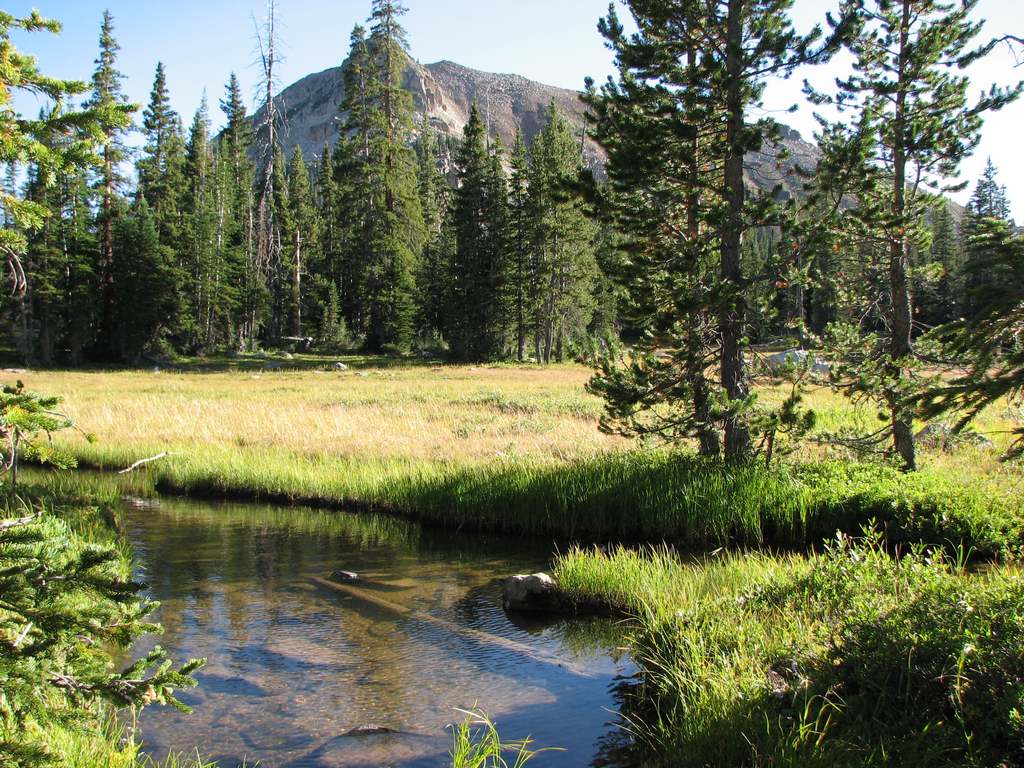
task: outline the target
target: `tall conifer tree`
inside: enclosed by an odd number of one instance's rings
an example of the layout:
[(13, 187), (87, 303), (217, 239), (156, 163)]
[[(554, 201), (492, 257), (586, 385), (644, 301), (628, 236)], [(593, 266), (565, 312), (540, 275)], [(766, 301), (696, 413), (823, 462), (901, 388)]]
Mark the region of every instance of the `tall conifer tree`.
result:
[[(100, 199), (98, 216), (99, 236), (100, 313), (99, 344), (102, 354), (113, 354), (114, 294), (113, 282), (114, 268), (113, 226), (120, 205), (119, 196), (126, 182), (121, 166), (126, 156), (124, 137), (127, 124), (109, 123), (105, 129), (105, 141), (102, 152), (102, 163), (98, 173), (97, 188)], [(100, 50), (92, 80), (92, 93), (87, 103), (87, 107), (106, 111), (120, 109), (127, 113), (134, 112), (137, 108), (129, 103), (123, 92), (122, 83), (124, 76), (117, 68), (117, 55), (120, 48), (114, 36), (113, 16), (108, 9), (103, 15), (99, 42)]]
[(264, 286), (255, 267), (255, 209), (253, 189), (254, 167), (249, 156), (252, 143), (252, 125), (246, 109), (237, 77), (232, 72), (221, 107), (227, 123), (219, 139), (217, 164), (218, 172), (217, 234), (218, 262), (222, 265), (226, 282), (233, 288), (225, 295), (234, 300), (228, 317), (229, 327), (224, 329), (237, 348), (244, 349), (253, 344), (252, 321), (264, 296)]
[(969, 78), (957, 72), (986, 51), (969, 49), (982, 24), (972, 18), (978, 0), (952, 4), (939, 0), (849, 0), (843, 4), (844, 17), (857, 20), (856, 34), (850, 36), (847, 44), (856, 61), (854, 74), (839, 82), (835, 96), (812, 93), (816, 101), (834, 104), (843, 110), (855, 110), (855, 117), (827, 126), (822, 138), (826, 156), (822, 165), (832, 196), (855, 193), (860, 202), (842, 216), (852, 235), (886, 252), (888, 283), (887, 331), (845, 350), (853, 365), (846, 380), (850, 392), (875, 398), (886, 409), (888, 424), (876, 437), (891, 439), (893, 449), (907, 471), (917, 468), (911, 399), (917, 388), (913, 299), (911, 292), (911, 253), (926, 245), (925, 213), (935, 204), (934, 193), (957, 189), (958, 164), (978, 145), (984, 113), (1000, 108), (1020, 94), (1020, 88), (1005, 90), (994, 88), (971, 105), (968, 101)]
[[(698, 437), (703, 454), (716, 455), (722, 443), (729, 459), (750, 457), (755, 417), (744, 353), (750, 320), (747, 300), (754, 271), (744, 261), (744, 241), (759, 227), (784, 225), (787, 213), (771, 195), (751, 196), (744, 184), (744, 157), (780, 137), (775, 122), (752, 117), (768, 79), (824, 54), (824, 49), (813, 49), (819, 30), (804, 38), (794, 33), (789, 16), (792, 0), (729, 0), (718, 3), (685, 2), (665, 4), (636, 1), (626, 3), (640, 31), (629, 36), (613, 9), (599, 28), (616, 54), (619, 76), (600, 89), (588, 88), (596, 137), (609, 154), (610, 212), (624, 233), (624, 286), (631, 300), (633, 321), (646, 334), (625, 367), (610, 357), (592, 386), (608, 401), (605, 428), (630, 434), (652, 434), (671, 439)], [(711, 365), (718, 369), (718, 383), (705, 376)]]
[(189, 300), (190, 330), (188, 346), (193, 350), (206, 351), (219, 344), (225, 344), (227, 340), (223, 335), (225, 278), (217, 247), (217, 197), (215, 161), (210, 146), (210, 124), (206, 94), (193, 119), (186, 148), (185, 179), (183, 202), (184, 223), (180, 257), (186, 268), (187, 277), (185, 294)]
[(375, 82), (370, 103), (369, 163), (371, 170), (370, 209), (367, 231), (370, 250), (365, 283), (367, 307), (366, 344), (369, 350), (379, 351), (387, 347), (406, 349), (412, 340), (415, 309), (415, 274), (425, 238), (416, 174), (416, 156), (408, 144), (413, 130), (414, 107), (411, 94), (404, 88), (404, 72), (410, 62), (406, 35), (399, 20), (408, 10), (397, 0), (374, 0), (369, 37), (370, 65)]

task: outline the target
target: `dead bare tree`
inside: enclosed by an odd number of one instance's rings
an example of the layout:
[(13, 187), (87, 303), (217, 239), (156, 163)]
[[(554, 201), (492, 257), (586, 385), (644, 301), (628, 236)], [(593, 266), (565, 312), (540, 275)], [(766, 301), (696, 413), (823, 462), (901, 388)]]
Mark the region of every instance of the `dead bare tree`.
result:
[[(256, 157), (257, 161), (257, 189), (254, 261), (252, 268), (262, 283), (267, 285), (276, 273), (281, 257), (281, 237), (275, 215), (275, 193), (274, 164), (279, 141), (277, 134), (279, 115), (276, 92), (280, 85), (277, 68), (283, 62), (275, 0), (268, 0), (266, 17), (262, 24), (255, 21), (258, 59), (261, 78), (258, 86), (263, 102), (257, 129)], [(258, 334), (259, 307), (254, 303), (249, 323), (250, 341)]]

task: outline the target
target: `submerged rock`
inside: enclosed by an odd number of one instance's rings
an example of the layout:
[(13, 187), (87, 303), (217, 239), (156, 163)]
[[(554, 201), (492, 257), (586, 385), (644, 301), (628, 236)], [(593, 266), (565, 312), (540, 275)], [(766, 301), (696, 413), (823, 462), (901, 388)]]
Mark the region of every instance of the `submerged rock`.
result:
[(509, 612), (532, 613), (562, 613), (569, 612), (570, 608), (557, 588), (553, 579), (546, 573), (536, 573), (527, 575), (516, 575), (505, 579), (502, 584), (502, 604), (504, 609)]
[(357, 727), (343, 733), (341, 737), (349, 737), (373, 735), (392, 734), (397, 734), (402, 732), (395, 729), (375, 724), (368, 724), (366, 725)]

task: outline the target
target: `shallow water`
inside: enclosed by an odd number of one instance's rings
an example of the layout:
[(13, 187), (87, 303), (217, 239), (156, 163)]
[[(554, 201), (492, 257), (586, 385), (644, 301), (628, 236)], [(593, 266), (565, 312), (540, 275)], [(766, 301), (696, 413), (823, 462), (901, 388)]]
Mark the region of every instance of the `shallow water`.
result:
[[(496, 721), (504, 739), (532, 738), (537, 746), (565, 748), (541, 755), (532, 766), (620, 765), (624, 738), (615, 714), (633, 668), (617, 649), (620, 630), (610, 621), (512, 622), (500, 608), (497, 577), (546, 568), (550, 551), (514, 541), (427, 531), (403, 521), (369, 515), (165, 499), (130, 504), (125, 530), (136, 552), (152, 597), (162, 602), (156, 617), (166, 629), (159, 641), (176, 660), (207, 656), (197, 689), (181, 692), (180, 698), (195, 709), (187, 716), (166, 708), (147, 708), (140, 720), (141, 735), (150, 753), (199, 752), (229, 768), (246, 762), (275, 767), (442, 766), (448, 764), (449, 723), (464, 717), (456, 710), (480, 707)], [(359, 573), (358, 589), (408, 610), (406, 614), (351, 594), (337, 592), (313, 581), (339, 568)], [(395, 732), (356, 736), (350, 731), (371, 725)], [(520, 644), (490, 642), (480, 632)]]

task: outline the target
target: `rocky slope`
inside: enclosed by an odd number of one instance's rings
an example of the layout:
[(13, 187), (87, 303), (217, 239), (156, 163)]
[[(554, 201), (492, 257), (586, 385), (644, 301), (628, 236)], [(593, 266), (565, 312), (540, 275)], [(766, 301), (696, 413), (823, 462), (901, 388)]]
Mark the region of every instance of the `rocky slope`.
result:
[[(442, 135), (459, 136), (468, 120), (471, 105), (476, 101), (490, 126), (491, 133), (507, 147), (511, 147), (517, 129), (522, 129), (528, 143), (541, 127), (544, 111), (552, 100), (582, 135), (585, 110), (577, 92), (533, 82), (517, 75), (486, 73), (448, 61), (424, 65), (411, 62), (405, 73), (405, 86), (413, 95), (420, 121), (428, 121)], [(338, 114), (343, 95), (341, 68), (337, 67), (307, 76), (282, 91), (280, 97), (285, 119), (281, 134), (286, 154), (298, 144), (309, 161), (321, 153), (326, 143), (334, 144), (338, 135)], [(792, 156), (779, 163), (774, 148), (749, 156), (747, 163), (747, 180), (757, 188), (768, 190), (781, 183), (786, 194), (798, 194), (802, 183), (794, 171), (796, 165), (809, 169), (815, 167), (819, 153), (817, 147), (803, 140), (798, 132), (784, 128), (783, 144)], [(599, 170), (602, 159), (601, 150), (588, 138), (585, 147), (585, 155), (589, 166)]]
[[(536, 83), (519, 76), (480, 72), (448, 61), (425, 65), (411, 62), (405, 73), (405, 86), (413, 95), (420, 121), (427, 120), (441, 135), (460, 135), (468, 119), (471, 106), (475, 100), (489, 122), (491, 133), (508, 146), (512, 145), (517, 128), (521, 128), (529, 142), (540, 128), (545, 108), (553, 100), (573, 124), (582, 127), (585, 109), (576, 92)], [(320, 155), (325, 143), (335, 143), (338, 135), (338, 116), (343, 94), (341, 68), (337, 67), (307, 76), (282, 91), (279, 97), (285, 117), (281, 137), (287, 153), (298, 144), (308, 158)], [(599, 163), (599, 150), (588, 140), (587, 154), (590, 162)]]

